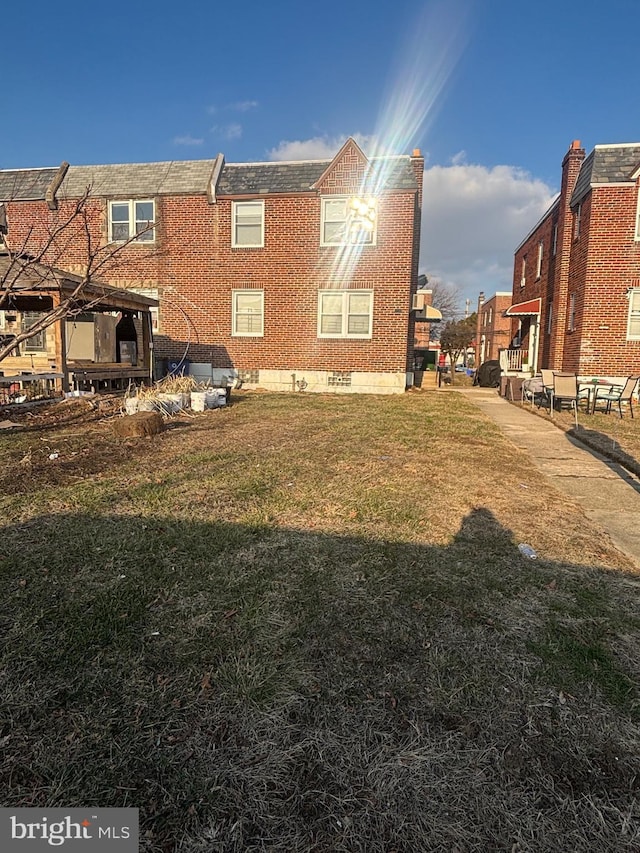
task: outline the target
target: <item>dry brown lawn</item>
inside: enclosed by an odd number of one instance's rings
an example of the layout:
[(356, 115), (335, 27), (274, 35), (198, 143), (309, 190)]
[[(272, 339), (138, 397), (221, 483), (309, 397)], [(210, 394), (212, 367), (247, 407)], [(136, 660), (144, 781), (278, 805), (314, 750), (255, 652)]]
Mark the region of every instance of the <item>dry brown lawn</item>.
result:
[[(0, 433), (2, 536), (0, 775), (4, 805), (138, 806), (144, 851), (385, 851), (615, 851), (640, 849), (638, 700), (640, 613), (638, 571), (579, 510), (543, 481), (483, 415), (459, 394), (418, 392), (397, 397), (236, 393), (230, 408), (174, 419), (160, 436), (121, 440), (111, 429), (119, 405), (56, 404), (19, 416), (21, 429)], [(516, 546), (525, 540), (534, 544), (540, 559), (524, 560)]]

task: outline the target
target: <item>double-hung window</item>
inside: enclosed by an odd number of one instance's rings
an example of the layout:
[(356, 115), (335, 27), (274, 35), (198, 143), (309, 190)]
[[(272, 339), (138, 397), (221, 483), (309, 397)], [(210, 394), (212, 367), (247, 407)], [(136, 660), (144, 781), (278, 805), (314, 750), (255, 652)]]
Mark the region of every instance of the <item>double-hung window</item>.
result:
[(155, 204), (153, 200), (128, 200), (124, 201), (110, 201), (109, 206), (109, 242), (125, 242), (130, 241), (138, 243), (151, 243), (155, 241)]
[(573, 332), (576, 328), (576, 294), (573, 293), (569, 295), (568, 327), (568, 331)]
[(371, 338), (372, 330), (373, 291), (355, 290), (353, 291), (320, 291), (318, 297), (318, 337), (325, 338), (357, 338), (364, 339)]
[[(46, 351), (46, 330), (41, 330), (24, 341), (24, 349), (28, 351)], [(24, 312), (22, 315), (22, 330), (26, 331), (36, 323), (44, 316), (42, 312)]]
[(234, 290), (232, 296), (232, 335), (237, 336), (248, 336), (261, 337), (264, 333), (264, 292), (260, 290)]
[[(153, 334), (158, 334), (160, 331), (160, 323), (159, 306), (154, 307), (150, 307), (149, 311), (151, 318), (152, 328)], [(159, 301), (159, 292), (157, 288), (130, 288), (132, 292), (136, 293), (140, 295), (154, 299)]]
[(232, 202), (232, 248), (264, 248), (264, 201), (260, 200), (253, 201), (239, 202)]
[(633, 289), (629, 291), (629, 304), (627, 328), (627, 340), (640, 340), (640, 289)]
[(574, 213), (574, 240), (577, 240), (579, 238), (581, 229), (582, 209), (582, 204), (583, 203), (579, 202), (576, 207)]
[(374, 200), (368, 200), (337, 196), (321, 198), (321, 245), (326, 246), (353, 244), (360, 244), (371, 245), (375, 244), (377, 211)]
[(544, 243), (541, 239), (538, 244), (537, 262), (536, 271), (536, 280), (541, 277), (544, 249)]

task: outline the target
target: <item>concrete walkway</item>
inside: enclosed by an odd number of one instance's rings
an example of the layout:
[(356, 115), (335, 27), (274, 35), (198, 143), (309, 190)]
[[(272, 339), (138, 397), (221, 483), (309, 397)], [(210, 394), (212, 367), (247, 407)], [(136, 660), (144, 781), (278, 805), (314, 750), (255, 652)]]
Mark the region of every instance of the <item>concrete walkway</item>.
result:
[(582, 506), (587, 517), (608, 532), (614, 544), (640, 566), (640, 480), (618, 464), (583, 445), (547, 420), (510, 403), (498, 394), (496, 389), (473, 387), (455, 389), (497, 423), (503, 432), (516, 446), (530, 454), (533, 464), (560, 491), (568, 495)]

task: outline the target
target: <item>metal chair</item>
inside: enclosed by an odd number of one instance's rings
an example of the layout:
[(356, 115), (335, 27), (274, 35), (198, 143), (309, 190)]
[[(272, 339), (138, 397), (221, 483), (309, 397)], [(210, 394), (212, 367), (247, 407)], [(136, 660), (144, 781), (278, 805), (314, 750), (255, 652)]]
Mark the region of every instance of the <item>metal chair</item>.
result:
[(551, 404), (550, 413), (552, 418), (556, 403), (561, 410), (563, 404), (568, 405), (574, 411), (576, 429), (578, 426), (578, 408), (580, 400), (587, 400), (588, 406), (588, 398), (580, 395), (577, 374), (557, 373), (553, 372), (553, 388), (551, 396)]
[(604, 401), (606, 404), (605, 413), (609, 414), (613, 403), (617, 404), (620, 418), (622, 419), (622, 403), (628, 403), (632, 420), (634, 417), (632, 399), (640, 376), (629, 376), (623, 386), (612, 386), (611, 388), (600, 393), (601, 389), (596, 389), (593, 407), (595, 413), (598, 401)]
[(542, 405), (549, 405), (551, 411), (551, 400), (553, 393), (553, 370), (543, 368), (540, 372), (542, 378), (543, 390), (539, 401), (538, 408)]

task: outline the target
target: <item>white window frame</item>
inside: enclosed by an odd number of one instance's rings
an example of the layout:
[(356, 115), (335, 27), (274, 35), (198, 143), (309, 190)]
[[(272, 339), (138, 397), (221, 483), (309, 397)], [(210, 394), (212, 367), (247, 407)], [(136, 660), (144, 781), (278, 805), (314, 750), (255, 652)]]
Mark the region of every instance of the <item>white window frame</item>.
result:
[[(629, 306), (628, 311), (626, 340), (640, 340), (640, 288), (633, 288), (628, 292)], [(632, 333), (631, 329), (633, 320), (636, 321), (638, 325), (638, 333)]]
[[(320, 246), (335, 247), (350, 245), (369, 246), (375, 246), (377, 237), (377, 216), (373, 221), (373, 226), (372, 230), (359, 229), (357, 237), (349, 237), (350, 223), (357, 220), (357, 214), (349, 210), (349, 204), (353, 197), (351, 196), (332, 195), (321, 197)], [(342, 233), (335, 239), (327, 240), (325, 234), (325, 227), (328, 222), (343, 223)], [(342, 202), (344, 207), (343, 217), (327, 219), (327, 210), (328, 206), (337, 202)]]
[[(232, 291), (232, 336), (237, 337), (264, 337), (264, 290), (260, 289), (251, 289), (245, 288)], [(239, 308), (239, 301), (242, 296), (260, 296), (260, 308), (259, 313), (250, 310), (241, 311)], [(259, 329), (246, 331), (238, 329), (238, 317), (248, 317), (259, 319)]]
[(544, 241), (540, 240), (538, 244), (537, 262), (536, 271), (536, 280), (541, 278), (543, 258), (544, 252)]
[(524, 289), (526, 282), (526, 268), (527, 256), (526, 254), (522, 257), (521, 268), (521, 274), (520, 287)]
[[(232, 202), (232, 207), (231, 244), (233, 248), (249, 249), (258, 248), (264, 248), (265, 240), (265, 211), (264, 200), (256, 199), (242, 201), (236, 201)], [(242, 242), (239, 238), (240, 233), (238, 229), (247, 224), (253, 226), (257, 223), (250, 223), (242, 222), (242, 215), (255, 217), (256, 213), (248, 214), (250, 208), (253, 210), (259, 210), (260, 222), (260, 236), (258, 242)]]
[[(371, 339), (373, 322), (373, 290), (361, 289), (354, 289), (350, 290), (318, 290), (318, 319), (317, 332), (318, 338), (349, 339)], [(323, 301), (325, 296), (341, 297), (341, 308), (340, 312), (341, 324), (341, 331), (322, 332), (322, 318), (329, 313), (323, 311)], [(351, 297), (369, 296), (368, 311), (368, 328), (366, 332), (349, 332), (349, 317), (354, 316), (364, 316), (350, 311)]]
[[(151, 316), (152, 324), (152, 330), (153, 334), (161, 334), (159, 305), (155, 307), (150, 307), (149, 312)], [(129, 288), (133, 293), (157, 300), (159, 301), (159, 292), (157, 288)]]
[(576, 294), (572, 292), (569, 296), (568, 325), (567, 326), (568, 331), (573, 332), (576, 328)]
[(640, 242), (640, 190), (639, 188), (638, 197), (637, 208), (636, 212), (635, 235), (635, 240)]
[[(109, 242), (114, 243), (123, 243), (128, 242), (144, 245), (155, 243), (156, 237), (156, 208), (155, 199), (113, 199), (108, 202), (108, 220)], [(113, 234), (113, 208), (115, 205), (122, 206), (128, 206), (128, 218), (127, 223), (129, 236), (125, 239), (119, 238), (115, 238)], [(137, 204), (151, 204), (153, 219), (150, 226), (149, 220), (138, 220), (136, 208)], [(137, 227), (138, 223), (146, 223), (140, 240), (133, 235), (137, 233)], [(118, 220), (117, 224), (123, 224), (123, 221)]]

